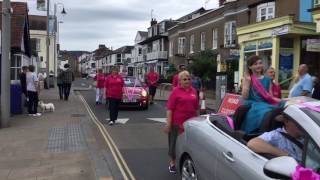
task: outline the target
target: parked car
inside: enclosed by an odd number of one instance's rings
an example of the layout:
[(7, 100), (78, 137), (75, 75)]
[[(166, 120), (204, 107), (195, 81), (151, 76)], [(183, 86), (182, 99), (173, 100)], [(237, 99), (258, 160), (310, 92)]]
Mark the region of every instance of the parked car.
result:
[[(176, 149), (177, 155), (177, 159), (176, 164), (182, 180), (190, 179), (211, 180), (233, 180), (284, 179), (290, 179), (290, 175), (294, 172), (297, 163), (292, 157), (273, 157), (267, 154), (258, 154), (249, 149), (246, 145), (250, 139), (260, 134), (252, 135), (252, 136), (245, 134), (240, 131), (231, 129), (228, 124), (225, 116), (212, 114), (196, 117), (191, 119), (184, 124), (184, 132), (178, 137)], [(295, 103), (287, 106), (281, 113), (289, 117), (304, 131), (305, 135), (304, 139), (303, 158), (302, 166), (312, 168), (315, 172), (320, 173), (320, 112), (308, 107), (301, 105), (301, 102), (308, 102), (314, 107), (320, 108), (320, 102), (310, 98), (301, 97), (293, 99)], [(270, 123), (275, 119), (269, 119)]]
[(148, 93), (146, 89), (143, 85), (140, 80), (135, 77), (127, 76), (123, 78), (125, 79), (124, 80), (123, 97), (120, 104), (120, 107), (137, 107), (144, 110), (148, 109), (149, 100), (148, 99)]

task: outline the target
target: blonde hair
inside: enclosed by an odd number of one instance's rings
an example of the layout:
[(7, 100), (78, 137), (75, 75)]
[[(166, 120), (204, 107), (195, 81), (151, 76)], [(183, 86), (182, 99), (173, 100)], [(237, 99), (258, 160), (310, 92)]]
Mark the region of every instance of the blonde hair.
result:
[(190, 73), (188, 71), (184, 70), (185, 71), (182, 71), (178, 74), (178, 78), (181, 79), (183, 78), (181, 77), (188, 76), (190, 77)]

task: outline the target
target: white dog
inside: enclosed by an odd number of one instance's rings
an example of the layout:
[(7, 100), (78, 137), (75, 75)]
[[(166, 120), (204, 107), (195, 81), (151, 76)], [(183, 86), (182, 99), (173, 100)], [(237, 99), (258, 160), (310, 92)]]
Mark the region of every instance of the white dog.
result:
[(38, 102), (40, 109), (41, 107), (42, 113), (46, 111), (54, 112), (55, 108), (53, 103), (49, 103), (45, 104), (43, 101), (39, 101), (39, 104)]

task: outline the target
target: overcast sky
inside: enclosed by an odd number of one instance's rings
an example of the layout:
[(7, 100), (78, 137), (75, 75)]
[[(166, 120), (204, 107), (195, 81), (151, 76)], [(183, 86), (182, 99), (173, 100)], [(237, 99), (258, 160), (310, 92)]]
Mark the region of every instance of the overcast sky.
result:
[[(133, 45), (135, 36), (137, 31), (147, 31), (147, 29), (150, 25), (151, 11), (153, 9), (153, 15), (158, 21), (158, 22), (164, 19), (176, 19), (197, 9), (204, 6), (205, 0), (67, 0), (55, 1), (51, 0), (51, 2), (63, 2), (64, 5), (67, 12), (66, 16), (60, 18), (63, 22), (60, 26), (60, 39), (61, 49), (66, 50), (82, 50), (91, 51), (96, 50), (99, 44), (104, 44), (108, 47), (118, 48), (124, 45)], [(30, 14), (44, 14), (44, 12), (35, 11), (36, 0), (27, 0), (29, 5)], [(218, 6), (218, 0), (210, 0), (205, 9), (214, 8)], [(59, 5), (58, 12), (61, 12), (62, 9)]]

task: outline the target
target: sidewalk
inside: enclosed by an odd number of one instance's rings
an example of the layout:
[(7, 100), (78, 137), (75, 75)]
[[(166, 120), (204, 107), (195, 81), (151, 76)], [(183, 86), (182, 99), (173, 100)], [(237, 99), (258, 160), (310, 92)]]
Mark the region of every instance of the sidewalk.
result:
[(40, 94), (40, 99), (47, 103), (54, 103), (56, 109), (55, 112), (46, 112), (40, 117), (32, 117), (25, 114), (13, 116), (10, 120), (10, 128), (0, 129), (0, 180), (57, 180), (68, 180), (75, 179), (79, 180), (112, 179), (110, 171), (108, 171), (108, 164), (101, 163), (97, 157), (101, 155), (99, 151), (92, 124), (90, 124), (87, 112), (81, 102), (75, 94), (71, 91), (69, 101), (58, 100), (58, 93), (56, 88), (48, 90), (42, 90)]
[[(171, 88), (170, 85), (165, 86), (167, 87), (161, 87), (160, 85), (156, 92), (155, 98), (156, 100), (160, 100), (167, 101), (169, 96), (171, 92)], [(206, 102), (206, 108), (211, 111), (216, 111), (218, 110), (218, 106), (215, 100), (214, 98), (213, 100), (213, 95), (209, 94), (208, 93), (210, 92), (205, 92)]]

